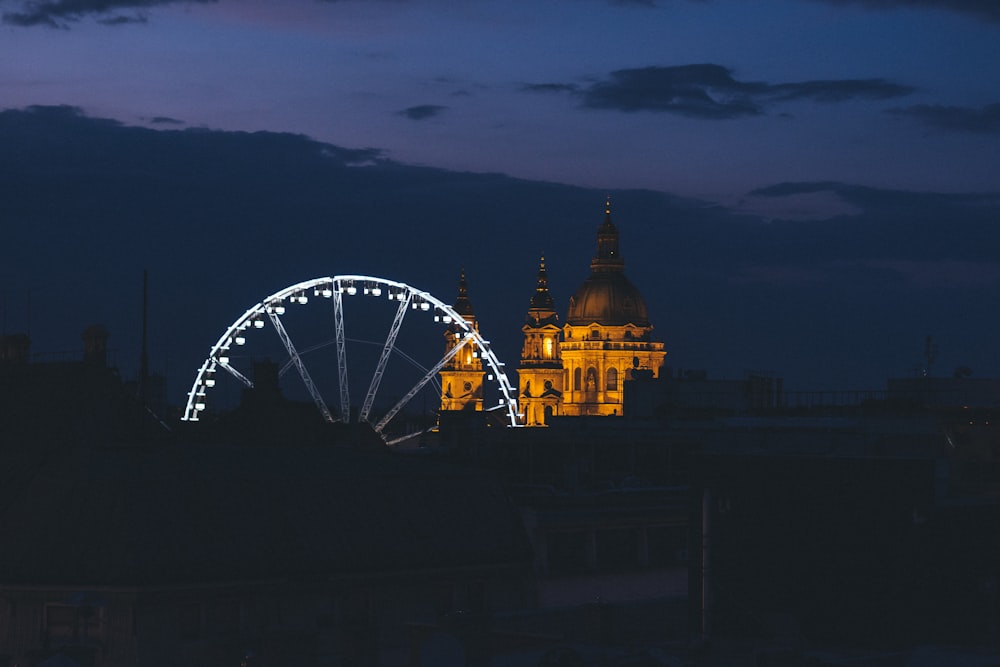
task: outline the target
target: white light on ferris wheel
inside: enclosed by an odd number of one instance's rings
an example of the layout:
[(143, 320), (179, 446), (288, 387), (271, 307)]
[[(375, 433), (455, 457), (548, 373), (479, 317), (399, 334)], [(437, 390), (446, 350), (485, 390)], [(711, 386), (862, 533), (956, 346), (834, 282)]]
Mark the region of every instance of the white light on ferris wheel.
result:
[[(310, 295), (313, 299), (333, 297), (333, 293), (354, 295), (363, 290), (365, 294), (379, 297), (384, 294), (401, 305), (410, 303), (412, 308), (429, 312), (436, 322), (444, 322), (447, 326), (444, 333), (454, 335), (446, 355), (448, 359), (467, 359), (478, 358), (491, 381), (501, 380), (499, 391), (509, 399), (512, 393), (502, 369), (503, 364), (496, 359), (488, 344), (480, 338), (478, 331), (473, 331), (462, 317), (450, 315), (451, 309), (429, 294), (392, 281), (361, 276), (337, 276), (294, 284), (262, 300), (229, 328), (202, 366), (193, 392), (189, 393), (187, 409), (183, 418), (189, 421), (198, 421), (198, 415), (208, 407), (204, 392), (215, 385), (218, 380), (215, 372), (219, 366), (235, 375), (241, 381), (248, 382), (231, 364), (230, 346), (247, 344), (245, 331), (251, 328), (264, 329), (266, 319), (271, 319), (289, 350), (290, 361), (296, 361), (298, 355), (288, 342), (279, 316), (284, 315), (288, 302), (306, 304)], [(509, 409), (511, 426), (519, 425), (514, 409)], [(325, 405), (320, 405), (324, 418), (331, 421), (333, 417)], [(468, 343), (473, 343), (468, 350), (459, 351), (450, 348), (461, 347)], [(389, 416), (375, 426), (377, 431), (389, 421)], [(403, 313), (399, 312), (393, 326), (397, 327)], [(322, 402), (315, 391), (311, 390), (318, 404)], [(366, 417), (370, 404), (370, 400), (363, 409)], [(507, 402), (501, 398), (497, 403), (502, 406)], [(516, 405), (515, 399), (510, 401), (511, 407)], [(346, 403), (346, 395), (340, 398)]]

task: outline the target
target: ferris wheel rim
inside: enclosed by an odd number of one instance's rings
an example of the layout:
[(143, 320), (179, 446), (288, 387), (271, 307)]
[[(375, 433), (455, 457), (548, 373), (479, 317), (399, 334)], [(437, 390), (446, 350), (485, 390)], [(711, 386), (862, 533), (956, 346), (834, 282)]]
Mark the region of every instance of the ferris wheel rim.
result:
[[(246, 386), (253, 387), (252, 381), (229, 364), (227, 352), (235, 344), (239, 335), (251, 327), (261, 328), (257, 323), (268, 317), (282, 336), (282, 326), (279, 319), (285, 300), (290, 298), (307, 299), (305, 295), (310, 289), (318, 294), (321, 288), (331, 290), (331, 294), (323, 293), (324, 298), (336, 293), (335, 301), (344, 293), (351, 295), (356, 293), (357, 284), (364, 285), (366, 290), (376, 287), (394, 291), (402, 307), (401, 297), (405, 295), (406, 303), (429, 304), (427, 308), (420, 306), (421, 310), (434, 310), (435, 314), (440, 313), (443, 321), (461, 330), (464, 344), (472, 344), (477, 348), (479, 355), (492, 374), (491, 378), (498, 387), (501, 395), (498, 405), (483, 411), (505, 410), (509, 427), (521, 426), (517, 411), (516, 391), (504, 371), (504, 363), (497, 358), (489, 342), (460, 314), (450, 305), (430, 293), (403, 282), (381, 277), (358, 274), (339, 274), (332, 276), (324, 276), (298, 282), (274, 292), (249, 308), (228, 326), (213, 346), (198, 370), (188, 395), (181, 421), (199, 421), (198, 413), (204, 410), (207, 390), (214, 385), (214, 374), (220, 369), (225, 370)], [(319, 396), (313, 393), (327, 421), (334, 421)], [(386, 351), (392, 351), (392, 332), (386, 343)], [(308, 387), (310, 380), (304, 368), (299, 368)], [(296, 356), (294, 348), (288, 347), (289, 355)], [(381, 433), (382, 421), (377, 429)]]

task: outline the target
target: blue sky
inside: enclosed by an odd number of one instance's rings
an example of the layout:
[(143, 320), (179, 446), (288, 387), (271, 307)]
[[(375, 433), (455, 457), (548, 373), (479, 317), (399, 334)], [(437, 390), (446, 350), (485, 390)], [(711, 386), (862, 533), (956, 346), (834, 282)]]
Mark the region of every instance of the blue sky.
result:
[(611, 193), (629, 276), (642, 290), (671, 365), (734, 378), (750, 368), (785, 376), (787, 388), (879, 388), (886, 377), (915, 373), (928, 334), (941, 345), (936, 374), (967, 365), (979, 376), (1000, 376), (995, 348), (1000, 260), (1000, 5), (990, 0), (712, 0), (493, 2), (397, 0), (160, 2), (156, 0), (0, 0), (0, 221), (8, 235), (0, 253), (7, 330), (29, 330), (38, 353), (77, 347), (78, 332), (95, 320), (108, 325), (126, 377), (138, 359), (138, 285), (144, 268), (152, 275), (153, 362), (179, 392), (223, 328), (255, 301), (294, 282), (329, 274), (361, 273), (403, 280), (447, 299), (464, 264), (484, 328), (512, 367), (540, 253), (546, 253), (551, 289), (561, 309), (586, 276), (606, 193)]
[[(641, 187), (734, 203), (754, 188), (791, 180), (833, 180), (901, 189), (959, 192), (1000, 190), (1000, 107), (1000, 27), (998, 12), (990, 2), (842, 2), (814, 0), (607, 2), (596, 0), (560, 0), (541, 3), (360, 0), (270, 2), (19, 2), (1, 1), (0, 79), (7, 108), (38, 104), (72, 104), (91, 114), (133, 124), (177, 121), (187, 127), (295, 132), (348, 148), (374, 147), (399, 162), (547, 180), (607, 189)], [(686, 105), (683, 94), (697, 95), (704, 104)]]

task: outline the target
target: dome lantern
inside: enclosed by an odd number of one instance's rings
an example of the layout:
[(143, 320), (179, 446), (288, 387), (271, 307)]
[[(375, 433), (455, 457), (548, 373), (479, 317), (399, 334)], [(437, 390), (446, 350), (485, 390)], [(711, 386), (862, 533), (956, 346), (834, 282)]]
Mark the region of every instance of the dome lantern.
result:
[(622, 326), (630, 324), (640, 327), (648, 327), (649, 323), (646, 305), (641, 293), (624, 275), (624, 261), (619, 252), (619, 233), (611, 218), (609, 197), (605, 207), (605, 219), (597, 233), (597, 253), (591, 261), (591, 274), (571, 298), (566, 320), (567, 325), (586, 326), (594, 323), (611, 326)]

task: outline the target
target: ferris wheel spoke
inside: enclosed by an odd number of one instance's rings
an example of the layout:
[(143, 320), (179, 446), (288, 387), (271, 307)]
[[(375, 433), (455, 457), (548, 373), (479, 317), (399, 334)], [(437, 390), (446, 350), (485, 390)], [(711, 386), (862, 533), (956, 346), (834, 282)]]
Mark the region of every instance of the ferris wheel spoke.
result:
[(307, 389), (324, 418), (328, 422), (333, 422), (334, 420), (327, 406), (310, 376), (277, 313), (269, 309), (267, 314), (298, 371)]
[[(335, 340), (329, 340), (298, 350), (300, 357), (324, 348), (334, 344)], [(278, 377), (282, 377), (296, 364), (290, 359), (281, 365), (278, 373)]]
[(361, 421), (366, 421), (370, 412), (390, 355), (394, 347), (395, 342), (413, 295), (411, 291), (407, 290), (404, 297), (399, 300), (399, 305), (373, 376), (359, 417)]
[[(428, 368), (398, 347), (394, 347), (392, 353), (397, 355), (421, 372), (427, 372)], [(311, 353), (336, 344), (336, 339), (330, 339), (298, 350), (300, 358)], [(374, 346), (381, 346), (385, 343), (354, 338), (345, 338), (346, 342)], [(283, 377), (296, 364), (290, 359), (281, 365), (278, 373), (279, 377)], [(436, 377), (432, 379), (432, 385), (440, 390), (440, 382)]]
[(239, 371), (227, 363), (217, 361), (217, 367), (221, 368), (234, 377), (248, 388), (252, 389), (254, 387), (253, 382)]
[(450, 349), (438, 363), (433, 368), (429, 369), (417, 384), (375, 425), (374, 430), (380, 433), (392, 418), (430, 381), (435, 378), (437, 374), (459, 351), (465, 344), (473, 339), (470, 337), (466, 337)]
[(334, 308), (335, 330), (341, 410), (341, 419), (347, 423), (350, 419), (350, 407), (349, 386), (347, 369), (346, 342), (344, 331), (344, 324), (342, 292), (338, 285), (332, 294)]

